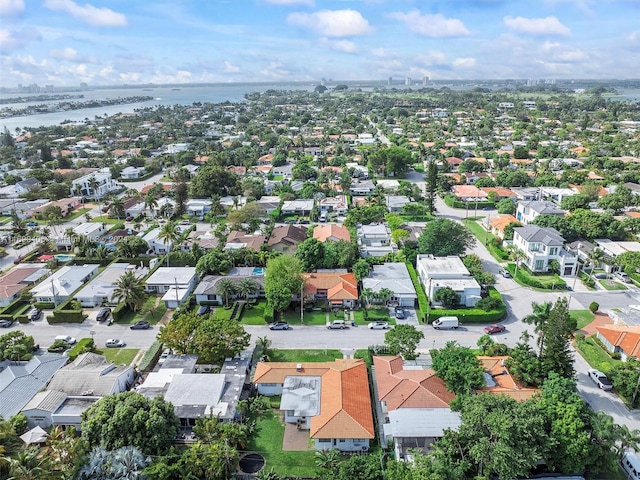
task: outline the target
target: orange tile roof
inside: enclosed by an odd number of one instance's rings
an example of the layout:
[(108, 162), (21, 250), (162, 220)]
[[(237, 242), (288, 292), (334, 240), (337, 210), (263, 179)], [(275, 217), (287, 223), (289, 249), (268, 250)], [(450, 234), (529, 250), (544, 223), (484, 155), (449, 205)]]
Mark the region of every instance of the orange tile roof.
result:
[(517, 195), (511, 190), (507, 188), (499, 187), (483, 187), (482, 190), (483, 191), (488, 195), (490, 192), (494, 192), (501, 197), (517, 197)]
[(458, 197), (471, 197), (486, 198), (486, 194), (483, 191), (472, 185), (456, 185), (452, 187), (454, 195)]
[(483, 370), (487, 373), (491, 375), (496, 385), (484, 387), (480, 391), (488, 392), (496, 395), (500, 394), (508, 396), (518, 401), (524, 401), (532, 397), (540, 391), (535, 388), (520, 387), (516, 382), (503, 364), (504, 360), (508, 359), (508, 356), (497, 356), (493, 357), (483, 356), (478, 356), (477, 359), (481, 362)]
[(623, 213), (627, 216), (633, 218), (640, 218), (640, 212), (627, 211), (627, 212)]
[(447, 390), (444, 381), (437, 376), (432, 369), (408, 370), (403, 369), (403, 360), (400, 356), (388, 357), (381, 357), (375, 356), (374, 361), (376, 381), (378, 389), (379, 400), (385, 402), (389, 411), (401, 408), (448, 408), (451, 401), (455, 400), (455, 395)]
[(321, 242), (324, 242), (331, 238), (336, 238), (339, 240), (351, 241), (349, 231), (346, 227), (332, 223), (324, 225), (319, 225), (315, 227), (313, 233), (313, 237)]
[(366, 364), (360, 359), (338, 359), (333, 362), (306, 362), (301, 364), (302, 368), (298, 371), (296, 362), (259, 362), (254, 376), (254, 384), (269, 383), (283, 384), (287, 376), (321, 376), (320, 414), (311, 418), (310, 433), (311, 438), (365, 438), (372, 439), (375, 435)]
[(626, 355), (640, 358), (640, 326), (612, 325), (597, 326), (596, 330), (608, 341), (614, 346), (620, 348)]
[(305, 293), (310, 294), (315, 294), (320, 290), (327, 290), (327, 300), (358, 300), (357, 281), (353, 273), (317, 272), (314, 273), (304, 273), (303, 277), (305, 284)]
[(491, 227), (503, 233), (505, 227), (509, 224), (513, 222), (517, 222), (517, 218), (512, 215), (501, 215), (490, 219), (490, 223)]
[[(143, 187), (140, 191), (141, 195), (145, 195), (153, 188), (155, 184), (151, 185), (147, 185)], [(163, 191), (167, 192), (172, 190), (173, 188), (173, 184), (170, 184), (162, 183)]]

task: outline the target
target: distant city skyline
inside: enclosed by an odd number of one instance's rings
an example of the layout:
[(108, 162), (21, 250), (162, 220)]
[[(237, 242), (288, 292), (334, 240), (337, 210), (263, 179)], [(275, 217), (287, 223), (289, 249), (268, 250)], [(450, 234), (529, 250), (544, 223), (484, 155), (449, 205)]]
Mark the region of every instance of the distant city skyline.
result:
[(313, 81), (324, 79), (357, 80), (410, 79), (415, 83), (430, 80), (617, 78), (640, 78), (640, 0), (281, 0), (158, 1), (90, 0), (0, 0), (0, 87), (37, 84), (59, 86), (86, 84), (95, 85)]

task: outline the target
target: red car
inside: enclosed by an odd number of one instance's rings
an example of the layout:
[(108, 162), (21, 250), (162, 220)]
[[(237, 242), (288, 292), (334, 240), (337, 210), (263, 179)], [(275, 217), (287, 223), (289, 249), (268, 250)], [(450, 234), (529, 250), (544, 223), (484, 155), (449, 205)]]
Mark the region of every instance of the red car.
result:
[(502, 326), (504, 325), (493, 324), (484, 328), (484, 332), (489, 335), (499, 333), (506, 331), (506, 327)]

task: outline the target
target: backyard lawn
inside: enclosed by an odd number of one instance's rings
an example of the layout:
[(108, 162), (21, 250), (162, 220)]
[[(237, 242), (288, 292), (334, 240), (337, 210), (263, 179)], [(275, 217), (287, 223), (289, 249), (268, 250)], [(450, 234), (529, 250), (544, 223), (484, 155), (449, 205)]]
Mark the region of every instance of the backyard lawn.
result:
[(106, 358), (108, 362), (112, 362), (119, 365), (121, 364), (128, 365), (133, 361), (139, 350), (132, 348), (101, 348), (95, 350), (95, 353), (102, 355)]
[(251, 308), (248, 304), (243, 310), (241, 320), (240, 320), (242, 324), (251, 325), (265, 325), (266, 323), (264, 317), (264, 310), (266, 306), (266, 301), (262, 301), (254, 304), (250, 304)]
[(71, 220), (73, 220), (85, 214), (92, 210), (89, 208), (81, 208), (72, 212), (66, 217), (64, 218), (65, 222), (67, 222)]
[(569, 313), (571, 318), (577, 320), (577, 331), (583, 328), (587, 325), (592, 322), (595, 316), (590, 310), (571, 310)]
[(269, 349), (269, 355), (270, 361), (275, 362), (323, 362), (343, 358), (343, 354), (338, 350), (327, 349), (311, 350), (296, 350), (274, 349)]
[(263, 455), (266, 462), (265, 467), (267, 471), (272, 468), (281, 477), (299, 477), (314, 478), (317, 473), (314, 458), (315, 450), (303, 451), (282, 451), (284, 432), (284, 423), (280, 421), (277, 412), (271, 410), (264, 413), (256, 422), (256, 430), (246, 451), (257, 452)]

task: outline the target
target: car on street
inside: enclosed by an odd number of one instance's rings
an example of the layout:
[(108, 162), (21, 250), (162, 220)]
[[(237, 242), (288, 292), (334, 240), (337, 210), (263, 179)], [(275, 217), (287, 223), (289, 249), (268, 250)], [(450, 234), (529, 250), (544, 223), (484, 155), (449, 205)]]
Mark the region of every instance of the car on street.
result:
[(326, 328), (331, 329), (343, 329), (347, 328), (347, 326), (344, 320), (334, 320), (326, 323)]
[(485, 333), (490, 335), (500, 333), (506, 331), (506, 327), (502, 325), (494, 324), (487, 326), (483, 329)]
[(68, 346), (76, 345), (77, 341), (74, 337), (73, 337), (66, 335), (58, 335), (54, 338), (54, 342), (61, 342)]
[(105, 342), (105, 346), (108, 348), (119, 348), (127, 346), (125, 345), (127, 344), (123, 341), (118, 339), (113, 338), (115, 339), (109, 339)]
[(6, 319), (1, 319), (0, 322), (0, 328), (9, 328), (14, 323), (10, 320)]
[(512, 277), (509, 271), (505, 270), (501, 270), (500, 273), (504, 278), (510, 278)]
[(391, 328), (391, 326), (385, 321), (376, 321), (368, 323), (368, 327), (370, 329), (379, 330), (383, 330)]
[(42, 311), (38, 308), (34, 308), (29, 311), (28, 316), (29, 321), (36, 321), (40, 319), (42, 315)]
[(627, 273), (620, 271), (618, 271), (613, 274), (615, 278), (624, 283), (631, 283), (631, 279), (629, 275)]
[(189, 225), (191, 224), (190, 220), (186, 219), (181, 221), (180, 220), (180, 225)]
[(19, 264), (24, 258), (25, 257), (19, 256), (17, 258), (13, 260), (14, 265), (15, 264)]
[(274, 322), (269, 325), (270, 330), (286, 330), (290, 329), (289, 323), (285, 322)]
[(111, 309), (106, 307), (102, 308), (101, 308), (96, 317), (97, 322), (102, 322), (108, 319), (111, 313)]
[(39, 225), (39, 223), (35, 221), (31, 221), (26, 223), (26, 226), (30, 227), (34, 227)]
[(605, 391), (612, 391), (613, 387), (612, 383), (604, 373), (596, 369), (589, 369), (588, 374), (594, 383), (601, 389)]
[(143, 329), (148, 329), (152, 326), (146, 321), (138, 321), (130, 326), (130, 329), (134, 330)]
[(398, 306), (396, 306), (394, 311), (396, 319), (404, 319), (405, 317), (404, 311), (402, 307)]

